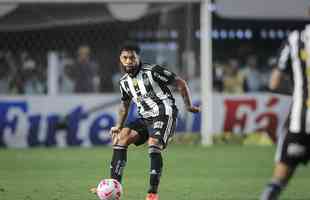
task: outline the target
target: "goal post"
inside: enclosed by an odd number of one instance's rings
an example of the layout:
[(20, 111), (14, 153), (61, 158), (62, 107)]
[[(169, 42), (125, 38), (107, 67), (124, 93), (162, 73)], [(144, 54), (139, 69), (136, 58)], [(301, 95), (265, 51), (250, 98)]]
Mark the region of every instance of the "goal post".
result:
[(213, 143), (212, 137), (213, 133), (212, 125), (213, 121), (212, 111), (213, 107), (212, 97), (213, 91), (212, 78), (213, 80), (212, 73), (212, 39), (211, 35), (212, 25), (212, 17), (210, 9), (210, 0), (205, 1), (201, 1), (200, 26), (200, 30), (201, 34), (200, 43), (201, 47), (200, 52), (201, 84), (201, 133), (202, 141), (201, 141), (203, 145), (212, 145)]

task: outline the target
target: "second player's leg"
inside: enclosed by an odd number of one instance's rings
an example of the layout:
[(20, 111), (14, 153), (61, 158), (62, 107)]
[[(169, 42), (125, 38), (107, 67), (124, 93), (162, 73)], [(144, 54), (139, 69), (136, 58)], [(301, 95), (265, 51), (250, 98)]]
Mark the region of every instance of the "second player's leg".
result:
[(277, 148), (276, 159), (277, 161), (274, 169), (273, 176), (271, 180), (267, 185), (261, 196), (261, 200), (277, 200), (283, 190), (286, 186), (296, 170), (297, 166), (307, 161), (309, 156), (308, 157), (309, 151), (308, 153), (307, 147), (304, 142), (309, 140), (309, 137), (304, 135), (301, 133), (292, 133), (288, 132), (284, 137), (280, 139)]
[(276, 200), (279, 198), (280, 194), (287, 184), (294, 173), (296, 168), (296, 166), (289, 166), (288, 164), (281, 162), (277, 162), (275, 166), (272, 179), (263, 192), (261, 198), (261, 200)]
[(296, 166), (293, 167), (286, 164), (282, 162), (278, 162), (275, 167), (273, 175), (273, 179), (280, 180), (284, 182), (288, 182), (288, 181), (291, 177), (295, 171), (296, 167)]

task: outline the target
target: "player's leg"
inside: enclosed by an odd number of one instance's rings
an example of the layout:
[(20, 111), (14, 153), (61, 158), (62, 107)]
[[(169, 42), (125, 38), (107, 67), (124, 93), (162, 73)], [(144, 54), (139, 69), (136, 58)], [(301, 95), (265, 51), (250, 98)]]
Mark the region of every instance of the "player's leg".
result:
[(143, 120), (139, 119), (136, 120), (125, 125), (125, 126), (118, 135), (118, 139), (114, 141), (113, 148), (113, 153), (111, 163), (111, 178), (115, 179), (121, 182), (123, 171), (126, 165), (127, 159), (127, 147), (131, 144), (139, 145), (143, 144), (147, 141), (148, 137), (148, 132), (147, 127)]
[(150, 186), (148, 192), (149, 193), (157, 193), (160, 180), (161, 172), (162, 174), (163, 161), (161, 153), (163, 146), (158, 138), (156, 138), (150, 137), (148, 140), (148, 146), (149, 150), (148, 150), (150, 161), (150, 177), (149, 182)]
[[(118, 135), (118, 140), (111, 139), (116, 142), (112, 145), (113, 150), (112, 157), (110, 168), (110, 175), (112, 179), (115, 179), (121, 182), (124, 168), (125, 168), (127, 160), (127, 147), (131, 144), (136, 142), (140, 140), (140, 135), (134, 130), (130, 128), (123, 128)], [(96, 194), (97, 190), (96, 187), (90, 188), (90, 192)]]
[(294, 173), (296, 168), (296, 166), (290, 166), (285, 163), (281, 162), (277, 162), (275, 166), (272, 179), (267, 185), (261, 196), (261, 200), (277, 200), (279, 197), (282, 191), (286, 186), (288, 182)]
[(113, 151), (111, 163), (110, 169), (111, 167), (110, 175), (111, 173), (111, 178), (115, 179), (121, 182), (124, 168), (125, 168), (127, 160), (127, 148), (130, 144), (134, 143), (139, 140), (140, 136), (139, 135), (136, 131), (129, 128), (123, 128), (118, 135), (118, 139), (113, 145)]
[(170, 115), (160, 116), (154, 120), (153, 125), (154, 131), (151, 132), (148, 141), (149, 152), (150, 162), (150, 184), (146, 200), (158, 200), (158, 194), (157, 196), (160, 180), (162, 172), (163, 162), (161, 151), (167, 146), (169, 138), (173, 135), (175, 129), (177, 112), (175, 109)]
[(307, 141), (309, 140), (309, 136), (301, 133), (287, 133), (285, 137), (279, 140), (276, 157), (276, 164), (274, 170), (272, 179), (263, 192), (261, 196), (261, 200), (277, 200), (283, 190), (286, 186), (296, 170), (297, 166), (301, 163), (306, 163), (309, 158), (309, 150), (307, 147)]
[[(115, 140), (112, 137), (113, 145), (112, 147), (113, 149), (111, 164), (110, 169), (110, 173), (111, 178), (115, 179), (121, 182), (124, 168), (125, 168), (127, 160), (127, 147), (131, 144), (139, 145), (143, 144), (147, 141), (148, 137), (148, 132), (147, 127), (143, 121), (139, 119), (137, 119), (137, 120), (127, 124), (125, 126), (117, 136), (119, 137)], [(89, 190), (93, 193), (96, 193), (96, 188), (92, 188)]]

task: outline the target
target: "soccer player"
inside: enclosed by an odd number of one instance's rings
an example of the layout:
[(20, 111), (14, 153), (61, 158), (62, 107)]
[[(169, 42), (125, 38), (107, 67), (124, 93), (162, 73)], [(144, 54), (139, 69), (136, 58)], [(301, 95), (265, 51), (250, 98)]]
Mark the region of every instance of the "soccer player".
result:
[[(149, 189), (147, 193), (146, 200), (159, 200), (158, 188), (162, 171), (163, 163), (161, 152), (166, 148), (169, 140), (174, 133), (178, 111), (175, 104), (175, 100), (168, 86), (175, 86), (177, 90), (183, 98), (187, 111), (195, 113), (200, 111), (199, 107), (193, 106), (188, 86), (182, 78), (158, 65), (154, 64), (147, 64), (142, 62), (139, 57), (140, 51), (139, 47), (134, 44), (126, 44), (120, 50), (120, 63), (125, 74), (120, 80), (121, 102), (118, 114), (118, 120), (116, 126), (111, 128), (112, 141), (113, 147), (113, 154), (111, 164), (111, 178), (121, 181), (123, 173), (127, 160), (127, 147), (131, 144), (140, 145), (147, 142), (150, 161), (149, 182)], [(140, 118), (132, 122), (125, 123), (130, 105), (131, 101), (136, 104)]]
[(277, 200), (290, 179), (293, 175), (298, 165), (307, 163), (310, 158), (310, 113), (309, 109), (310, 103), (309, 93), (310, 75), (310, 25), (307, 25), (303, 31), (293, 31), (288, 37), (280, 52), (278, 59), (278, 66), (272, 72), (270, 83), (270, 89), (276, 89), (280, 82), (283, 71), (289, 68), (289, 70), (292, 74), (294, 90), (293, 89), (292, 103), (288, 120), (288, 131), (283, 137), (279, 139), (276, 155), (276, 162), (272, 180), (266, 187), (261, 196), (261, 200)]

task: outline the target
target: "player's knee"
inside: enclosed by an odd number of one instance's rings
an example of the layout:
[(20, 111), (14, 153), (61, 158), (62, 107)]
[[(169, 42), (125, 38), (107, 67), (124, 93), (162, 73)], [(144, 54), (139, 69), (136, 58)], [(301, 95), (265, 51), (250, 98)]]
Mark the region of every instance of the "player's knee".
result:
[(127, 141), (130, 133), (130, 129), (126, 128), (123, 128), (120, 132), (118, 136), (117, 144), (120, 145), (128, 146), (127, 145)]
[(149, 151), (149, 153), (160, 153), (162, 149), (162, 145), (159, 140), (158, 138), (154, 138), (150, 137), (148, 141)]
[(120, 138), (119, 136), (118, 144), (127, 146), (133, 143), (135, 140), (136, 135), (133, 133), (131, 129), (127, 128), (123, 128), (120, 133)]
[(160, 145), (160, 140), (158, 138), (150, 137), (148, 140), (148, 145), (151, 146), (155, 145), (156, 146), (160, 146), (161, 144)]

